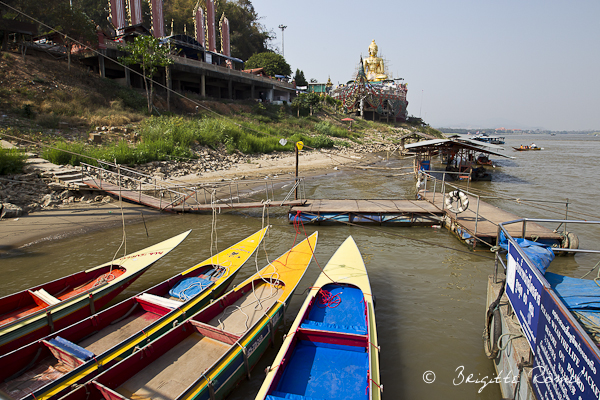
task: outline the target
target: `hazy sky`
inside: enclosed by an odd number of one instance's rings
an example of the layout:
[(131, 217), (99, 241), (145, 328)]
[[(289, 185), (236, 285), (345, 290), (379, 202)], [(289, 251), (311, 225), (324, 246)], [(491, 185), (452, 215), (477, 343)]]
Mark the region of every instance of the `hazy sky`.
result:
[(251, 0), (264, 26), (278, 35), (272, 44), (282, 51), (280, 23), (287, 26), (284, 32), (284, 56), (294, 71), (298, 68), (304, 71), (306, 78), (325, 82), (329, 76), (335, 85), (352, 79), (361, 55), (368, 56), (368, 46), (374, 38), (381, 56), (389, 62), (389, 69), (395, 78), (404, 78), (408, 85), (409, 115), (420, 116), (433, 127), (495, 127), (561, 130), (600, 130), (600, 0), (410, 0), (406, 1), (302, 0)]

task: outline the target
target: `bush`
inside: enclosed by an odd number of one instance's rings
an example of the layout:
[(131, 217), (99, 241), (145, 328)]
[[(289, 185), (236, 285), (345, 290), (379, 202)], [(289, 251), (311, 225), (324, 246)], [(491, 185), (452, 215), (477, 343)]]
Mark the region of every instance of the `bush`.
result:
[(27, 159), (27, 155), (21, 151), (17, 149), (5, 149), (0, 147), (0, 175), (15, 174), (21, 173)]

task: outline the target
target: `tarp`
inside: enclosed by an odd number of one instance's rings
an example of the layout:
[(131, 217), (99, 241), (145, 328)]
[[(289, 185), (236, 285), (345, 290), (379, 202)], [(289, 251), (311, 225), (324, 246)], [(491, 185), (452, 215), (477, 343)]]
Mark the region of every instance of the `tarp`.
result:
[(175, 285), (169, 292), (170, 296), (184, 300), (188, 300), (193, 297), (194, 297), (211, 286), (214, 282), (209, 279), (207, 279), (196, 277), (190, 277), (182, 280)]
[[(526, 254), (529, 258), (540, 271), (545, 274), (548, 267), (551, 262), (555, 257), (555, 256), (550, 246), (528, 240), (521, 238), (514, 239), (517, 244)], [(502, 232), (500, 232), (500, 241), (499, 246), (508, 251), (508, 241)]]
[(271, 399), (325, 399), (329, 400), (344, 399), (368, 399), (366, 392), (369, 360), (365, 347), (346, 346), (306, 341), (298, 341), (289, 362), (284, 371), (276, 389), (272, 394)]
[(573, 278), (553, 273), (547, 272), (545, 278), (569, 310), (600, 310), (600, 287), (592, 280)]
[(342, 332), (367, 334), (366, 322), (365, 305), (362, 291), (358, 288), (333, 284), (327, 284), (320, 289), (323, 291), (328, 291), (332, 297), (333, 301), (329, 304), (323, 304), (321, 294), (317, 294), (316, 302), (313, 305), (308, 317), (300, 327), (311, 329), (315, 329), (330, 330), (338, 332)]

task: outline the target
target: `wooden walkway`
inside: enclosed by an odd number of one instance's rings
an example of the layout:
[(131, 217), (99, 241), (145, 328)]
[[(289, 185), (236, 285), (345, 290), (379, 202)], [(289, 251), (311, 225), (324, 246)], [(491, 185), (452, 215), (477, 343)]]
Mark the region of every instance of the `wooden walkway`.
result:
[[(477, 217), (477, 198), (473, 196), (469, 196), (469, 208), (465, 211), (459, 214), (455, 214), (444, 209), (447, 227), (455, 232), (464, 240), (474, 236), (490, 244), (495, 244), (497, 236), (499, 223), (521, 219), (521, 217), (491, 205), (483, 201), (479, 201), (479, 214)], [(533, 222), (529, 222), (526, 226), (526, 238), (530, 239), (550, 241), (562, 241), (560, 235), (552, 230)], [(440, 210), (442, 210), (444, 198), (440, 193), (435, 193), (435, 200), (433, 192), (420, 191), (419, 195)], [(510, 235), (514, 237), (522, 237), (522, 224), (517, 223), (506, 226)]]
[(425, 200), (393, 200), (389, 199), (367, 200), (335, 200), (316, 199), (307, 201), (305, 205), (292, 207), (289, 213), (290, 223), (299, 217), (303, 222), (322, 223), (333, 222), (348, 223), (375, 223), (382, 224), (429, 225), (439, 223), (442, 216), (442, 211)]
[(120, 194), (123, 199), (150, 207), (156, 209), (169, 212), (176, 212), (180, 213), (189, 212), (207, 212), (213, 210), (213, 206), (220, 211), (231, 209), (261, 208), (265, 206), (270, 207), (287, 207), (298, 206), (304, 204), (306, 200), (289, 200), (285, 202), (279, 202), (273, 201), (265, 203), (261, 202), (248, 202), (244, 203), (235, 201), (226, 203), (204, 204), (190, 204), (187, 198), (185, 203), (183, 199), (176, 201), (167, 197), (163, 198), (159, 198), (136, 191), (128, 189), (121, 188), (117, 185), (103, 181), (95, 180), (84, 180), (83, 183), (90, 187), (100, 189), (106, 192), (117, 196)]

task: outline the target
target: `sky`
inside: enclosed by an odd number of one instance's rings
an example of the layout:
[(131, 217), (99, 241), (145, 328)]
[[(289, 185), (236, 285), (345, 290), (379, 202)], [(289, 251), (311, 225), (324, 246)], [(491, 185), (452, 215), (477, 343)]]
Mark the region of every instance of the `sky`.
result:
[[(298, 69), (303, 71), (306, 78), (324, 82), (330, 77), (333, 84), (344, 83), (354, 78), (361, 55), (368, 56), (368, 47), (373, 39), (379, 47), (379, 55), (388, 61), (388, 69), (395, 78), (403, 78), (408, 85), (408, 114), (420, 117), (433, 127), (535, 129), (560, 131), (587, 130), (600, 130), (600, 0), (409, 0), (405, 1), (305, 0), (251, 0), (261, 23), (276, 35), (271, 45), (281, 51), (294, 72)], [(283, 41), (279, 25), (285, 25)]]

